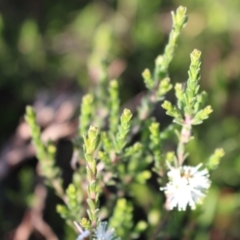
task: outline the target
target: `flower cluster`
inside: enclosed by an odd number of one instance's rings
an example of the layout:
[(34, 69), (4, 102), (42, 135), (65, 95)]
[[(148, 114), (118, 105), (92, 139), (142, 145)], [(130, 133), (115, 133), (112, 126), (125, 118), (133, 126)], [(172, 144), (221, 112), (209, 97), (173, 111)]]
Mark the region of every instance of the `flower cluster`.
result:
[(94, 240), (120, 240), (120, 238), (116, 236), (115, 232), (113, 228), (109, 229), (107, 226), (107, 222), (100, 222), (97, 227), (96, 232), (96, 237), (98, 237)]
[(90, 235), (91, 234), (89, 230), (86, 230), (80, 234), (77, 239), (78, 240), (82, 240), (87, 239)]
[[(108, 223), (106, 222), (99, 222), (95, 231), (94, 232), (95, 237), (93, 237), (93, 240), (122, 240), (118, 237), (117, 237), (113, 228), (108, 228)], [(91, 232), (88, 230), (83, 231), (79, 224), (75, 222), (75, 224), (78, 229), (81, 233), (76, 240), (84, 240), (89, 239), (90, 235), (91, 237)]]
[(200, 204), (205, 196), (205, 194), (211, 183), (209, 179), (209, 174), (207, 169), (199, 170), (202, 164), (200, 164), (195, 167), (187, 166), (181, 166), (177, 168), (171, 167), (168, 175), (169, 181), (165, 187), (159, 188), (165, 192), (166, 198), (166, 208), (171, 210), (176, 207), (180, 210), (186, 210), (188, 204), (192, 209), (196, 209), (196, 204)]

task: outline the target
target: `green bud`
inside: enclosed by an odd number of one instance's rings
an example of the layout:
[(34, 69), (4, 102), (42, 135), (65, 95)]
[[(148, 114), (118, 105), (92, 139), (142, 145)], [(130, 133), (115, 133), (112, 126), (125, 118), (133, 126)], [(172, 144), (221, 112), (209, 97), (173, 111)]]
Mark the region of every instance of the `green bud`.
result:
[(116, 89), (118, 88), (118, 84), (117, 80), (113, 79), (115, 80), (110, 81), (110, 87)]
[(84, 96), (83, 95), (82, 104), (85, 106), (93, 103), (93, 96), (90, 94), (88, 94)]
[(187, 8), (182, 6), (180, 6), (178, 7), (176, 13), (177, 11), (177, 16), (181, 19), (184, 17), (187, 11)]
[(90, 155), (94, 154), (93, 153), (96, 149), (98, 145), (100, 140), (99, 135), (99, 129), (93, 126), (90, 126), (90, 127), (88, 131), (88, 136), (83, 135), (84, 143), (85, 145), (84, 149), (86, 153), (86, 154)]
[(151, 123), (151, 125), (149, 127), (150, 132), (155, 135), (156, 135), (156, 132), (158, 135), (159, 131), (160, 125), (158, 122), (155, 122)]
[(171, 103), (169, 101), (165, 100), (162, 105), (162, 107), (168, 111), (171, 111), (173, 107)]
[(161, 66), (163, 62), (163, 58), (164, 59), (162, 55), (160, 55), (156, 58), (155, 63), (156, 66)]
[(90, 122), (91, 122), (91, 118), (93, 110), (93, 102), (94, 98), (93, 97), (91, 94), (86, 94), (88, 95), (83, 96), (82, 100), (81, 109), (81, 114), (79, 118), (79, 126), (78, 131), (79, 137), (86, 133)]
[(136, 151), (136, 152), (143, 149), (143, 145), (140, 143), (138, 142), (134, 144), (133, 147), (134, 151)]
[(149, 69), (145, 69), (143, 73), (142, 72), (142, 76), (143, 76), (146, 87), (151, 90), (154, 88), (155, 84), (154, 80), (153, 80), (150, 72)]
[(77, 193), (76, 192), (76, 188), (73, 184), (69, 184), (68, 188), (67, 189), (67, 194), (69, 195)]
[(163, 108), (167, 110), (166, 114), (175, 118), (174, 121), (178, 123), (182, 122), (182, 116), (178, 109), (175, 107), (173, 107), (173, 106), (170, 102), (165, 100), (162, 105)]
[(170, 82), (170, 78), (167, 77), (165, 78), (162, 80), (161, 80), (158, 88), (157, 95), (158, 97), (162, 97), (164, 95), (172, 89), (172, 84)]
[(195, 125), (201, 124), (203, 120), (207, 119), (208, 118), (210, 114), (213, 110), (211, 107), (212, 106), (208, 106), (206, 107), (202, 110), (199, 111), (194, 117), (192, 121), (192, 124)]
[(94, 139), (95, 140), (99, 133), (99, 132), (98, 128), (95, 127), (91, 125), (89, 129), (88, 134), (89, 139)]
[(106, 153), (102, 151), (99, 151), (98, 153), (98, 157), (99, 159), (103, 159), (105, 157)]
[(131, 123), (132, 114), (130, 110), (126, 109), (124, 109), (123, 114), (122, 112), (120, 124), (118, 127), (118, 131), (116, 137), (116, 139), (114, 145), (116, 153), (120, 153), (122, 149), (123, 149), (127, 142), (127, 135), (129, 131)]
[(47, 149), (48, 153), (54, 155), (56, 152), (56, 147), (54, 145), (50, 144), (47, 146)]
[(186, 17), (187, 8), (182, 6), (180, 6), (176, 11), (176, 13), (173, 12), (171, 13), (173, 18), (174, 24), (175, 25), (179, 28), (180, 28), (180, 29), (184, 27), (184, 26), (187, 21), (187, 15)]
[(62, 218), (69, 218), (70, 216), (68, 209), (67, 210), (66, 206), (59, 204), (57, 204), (56, 209), (57, 213), (59, 213), (60, 214)]
[(207, 164), (207, 168), (210, 170), (213, 170), (217, 168), (219, 164), (221, 158), (225, 155), (224, 150), (220, 148), (221, 149), (216, 149), (212, 156), (210, 158)]
[(179, 83), (176, 83), (175, 86), (175, 94), (178, 100), (182, 102), (184, 100), (184, 96), (185, 92), (183, 90), (183, 84)]
[(206, 109), (205, 107), (203, 111), (205, 115), (210, 115), (208, 114), (212, 113), (213, 110), (211, 106), (207, 106)]
[(91, 227), (91, 222), (86, 218), (82, 218), (80, 224), (84, 229), (90, 229)]
[(135, 231), (138, 232), (142, 232), (146, 230), (148, 226), (148, 224), (144, 221), (140, 221), (136, 224), (135, 229)]
[(138, 142), (136, 143), (132, 146), (129, 147), (125, 149), (124, 155), (125, 157), (134, 155), (135, 154), (141, 153), (142, 149), (143, 149), (143, 145), (140, 143)]
[(151, 176), (151, 172), (147, 170), (143, 171), (141, 173), (137, 174), (136, 179), (138, 182), (144, 184)]
[(122, 112), (121, 120), (123, 123), (127, 123), (131, 120), (132, 116), (132, 114), (130, 110), (128, 109), (124, 109), (123, 114)]
[(166, 155), (166, 161), (170, 163), (171, 164), (174, 162), (176, 157), (175, 158), (175, 153), (173, 152), (167, 152)]
[(145, 69), (143, 73), (142, 74), (143, 78), (146, 79), (151, 79), (151, 74), (149, 70), (150, 69)]
[(200, 63), (201, 53), (202, 52), (196, 49), (194, 49), (192, 53), (190, 55), (191, 62), (193, 65), (197, 65), (197, 67)]

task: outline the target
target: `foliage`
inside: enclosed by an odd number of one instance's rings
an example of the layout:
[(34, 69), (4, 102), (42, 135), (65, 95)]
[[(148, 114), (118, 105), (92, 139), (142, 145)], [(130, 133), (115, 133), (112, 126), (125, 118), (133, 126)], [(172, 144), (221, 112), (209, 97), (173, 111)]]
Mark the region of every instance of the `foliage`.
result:
[[(135, 230), (139, 226), (151, 223), (144, 232), (153, 232), (157, 225), (172, 221), (178, 235), (178, 229), (185, 229), (184, 234), (192, 239), (210, 239), (213, 234), (218, 234), (219, 238), (237, 239), (239, 235), (238, 221), (240, 172), (238, 91), (239, 87), (239, 51), (238, 42), (239, 2), (235, 1), (223, 2), (218, 0), (210, 2), (194, 1), (167, 1), (152, 0), (130, 1), (111, 1), (49, 2), (45, 5), (34, 6), (22, 1), (21, 6), (11, 0), (9, 4), (1, 3), (2, 9), (0, 24), (0, 82), (2, 101), (1, 143), (4, 143), (15, 127), (26, 103), (31, 102), (37, 91), (46, 88), (56, 90), (55, 86), (65, 87), (77, 83), (89, 91), (91, 96), (83, 108), (87, 111), (85, 120), (80, 119), (79, 132), (74, 142), (74, 154), (82, 157), (83, 153), (78, 151), (84, 143), (82, 135), (87, 133), (90, 124), (99, 127), (102, 142), (99, 146), (97, 159), (104, 163), (107, 172), (111, 171), (112, 159), (125, 162), (113, 170), (122, 174), (129, 173), (120, 181), (118, 176), (99, 176), (100, 180), (112, 185), (104, 189), (104, 195), (100, 195), (101, 208), (100, 215), (102, 220), (115, 214), (110, 211), (116, 203), (111, 194), (107, 205), (105, 205), (105, 195), (109, 191), (115, 194), (112, 184), (128, 193), (126, 197), (127, 204), (133, 202), (133, 217), (141, 221), (134, 227), (133, 235), (138, 237), (141, 231)], [(198, 210), (186, 215), (172, 212), (165, 218), (164, 210), (158, 210), (164, 201), (163, 193), (158, 190), (159, 186), (163, 187), (168, 179), (165, 173), (167, 167), (161, 164), (166, 161), (172, 164), (176, 159), (175, 149), (180, 149), (175, 140), (180, 138), (174, 132), (175, 127), (180, 134), (183, 126), (175, 122), (165, 127), (170, 120), (163, 115), (158, 104), (154, 104), (148, 109), (150, 99), (144, 98), (138, 110), (130, 108), (133, 115), (124, 154), (120, 160), (114, 155), (115, 151), (106, 155), (114, 144), (112, 140), (116, 135), (119, 123), (120, 106), (145, 88), (151, 89), (155, 72), (149, 70), (143, 71), (144, 85), (139, 72), (146, 68), (153, 69), (156, 52), (163, 52), (170, 26), (169, 10), (177, 7), (180, 3), (188, 7), (189, 22), (183, 30), (174, 58), (169, 67), (169, 76), (160, 82), (163, 86), (159, 87), (156, 101), (164, 99), (165, 95), (174, 85), (177, 96), (177, 90), (186, 89), (187, 83), (174, 84), (188, 78), (186, 68), (189, 63), (188, 54), (196, 47), (202, 51), (201, 88), (208, 92), (208, 102), (214, 110), (209, 119), (202, 124), (191, 127), (194, 138), (183, 147), (185, 152), (189, 153), (185, 160), (185, 164), (196, 167), (199, 162), (203, 162), (211, 175), (212, 185), (202, 206), (202, 213), (197, 218)], [(22, 182), (14, 171), (1, 186), (2, 191), (0, 221), (2, 235), (16, 227), (21, 219), (22, 209), (17, 201), (5, 194)], [(62, 203), (57, 208), (63, 208), (71, 226), (75, 217), (85, 216), (88, 207), (77, 209), (74, 216), (67, 216), (70, 208), (73, 213), (75, 200), (82, 205), (87, 199), (79, 182), (87, 184), (84, 167), (80, 167), (72, 178), (73, 183), (67, 189), (63, 186), (67, 201), (73, 203), (66, 206)], [(170, 92), (165, 99), (183, 115), (184, 104), (176, 104)], [(108, 62), (112, 63), (118, 55), (118, 71), (111, 73)], [(62, 240), (63, 231), (70, 236), (69, 231), (59, 223), (59, 228), (55, 228)], [(196, 109), (205, 106), (205, 97), (202, 91), (202, 101), (195, 99)], [(125, 70), (116, 88), (114, 81), (108, 82), (108, 78), (118, 78), (123, 69)], [(223, 152), (219, 149), (212, 153), (217, 146), (223, 147), (227, 156), (218, 164)], [(44, 144), (45, 153), (56, 147), (50, 142)], [(63, 177), (64, 173), (59, 169), (53, 173)], [(161, 234), (165, 237), (170, 231), (167, 227)], [(71, 197), (69, 192), (77, 192), (77, 199)], [(89, 90), (89, 86), (95, 86), (98, 81), (96, 91)], [(153, 183), (157, 173), (160, 184)], [(51, 223), (57, 225), (59, 221), (56, 216)], [(48, 160), (56, 170), (58, 165)], [(108, 116), (107, 108), (113, 109)], [(135, 183), (129, 184), (129, 180), (134, 179)], [(104, 56), (107, 60), (100, 64)], [(114, 136), (109, 136), (111, 132), (115, 132)], [(155, 172), (150, 172), (153, 165)], [(11, 203), (9, 208), (9, 203), (5, 204), (10, 199)], [(105, 99), (100, 96), (110, 96)], [(141, 116), (141, 122), (136, 115)], [(150, 119), (156, 115), (156, 120)], [(32, 196), (30, 191), (26, 196)], [(48, 211), (53, 205), (49, 204)], [(123, 197), (120, 191), (119, 198)], [(146, 167), (148, 171), (142, 172)], [(143, 184), (147, 182), (148, 188)]]
[[(178, 146), (176, 152), (166, 154), (160, 150), (165, 143), (161, 138), (161, 134), (158, 123), (153, 119), (144, 124), (159, 101), (163, 100), (172, 87), (169, 77), (168, 69), (176, 48), (180, 33), (187, 21), (186, 8), (180, 6), (176, 11), (172, 13), (173, 23), (172, 31), (170, 32), (169, 41), (164, 50), (164, 54), (157, 57), (153, 77), (148, 69), (144, 70), (143, 77), (148, 91), (143, 98), (135, 117), (129, 109), (124, 109), (119, 119), (119, 106), (118, 83), (115, 79), (109, 83), (109, 89), (110, 103), (107, 112), (108, 122), (107, 131), (100, 133), (103, 122), (98, 115), (94, 106), (94, 96), (89, 94), (84, 97), (82, 103), (78, 135), (75, 141), (75, 149), (78, 153), (79, 165), (74, 174), (83, 180), (79, 182), (72, 181), (64, 193), (58, 169), (53, 162), (54, 149), (52, 145), (44, 144), (41, 139), (34, 112), (31, 107), (27, 107), (26, 119), (31, 129), (33, 140), (42, 169), (42, 174), (48, 183), (62, 199), (65, 205), (58, 205), (57, 210), (67, 223), (74, 227), (74, 222), (79, 227), (81, 233), (77, 239), (89, 238), (94, 239), (119, 239), (112, 230), (107, 230), (106, 225), (100, 217), (102, 205), (99, 200), (100, 195), (104, 194), (103, 189), (111, 185), (116, 188), (114, 192), (109, 192), (110, 196), (105, 196), (105, 206), (111, 204), (113, 208), (108, 210), (105, 218), (109, 218), (109, 222), (116, 230), (116, 234), (123, 239), (132, 239), (139, 235), (138, 228), (132, 228), (138, 224), (133, 221), (133, 208), (131, 202), (128, 203), (126, 197), (131, 196), (133, 202), (134, 196), (130, 190), (130, 185), (138, 184), (147, 184), (151, 176), (151, 165), (154, 159), (154, 170), (159, 176), (159, 182), (165, 182), (167, 174), (170, 182), (164, 187), (159, 187), (166, 193), (166, 209), (171, 210), (176, 207), (180, 210), (186, 210), (188, 205), (193, 209), (203, 200), (210, 185), (209, 177), (207, 169), (198, 171), (202, 163), (196, 167), (184, 166), (183, 164), (188, 155), (185, 146), (193, 138), (192, 131), (192, 126), (201, 124), (212, 111), (210, 106), (204, 107), (205, 92), (199, 93), (200, 67), (201, 63), (200, 58), (202, 52), (195, 50), (190, 54), (191, 62), (189, 70), (189, 77), (185, 87), (178, 82), (175, 86), (175, 92), (177, 100), (176, 106), (165, 100), (161, 107), (166, 108), (166, 113), (174, 118), (172, 129), (177, 134)], [(215, 168), (220, 158), (223, 154), (223, 150), (217, 150), (208, 165), (210, 169)], [(142, 143), (133, 141), (134, 134), (141, 134), (146, 131), (146, 139)], [(144, 234), (150, 238), (156, 233), (147, 230)], [(86, 213), (79, 211), (87, 202)], [(106, 95), (101, 95), (102, 102), (107, 102)], [(103, 81), (99, 81), (99, 88), (103, 88)], [(163, 212), (164, 207), (159, 204), (159, 211)], [(86, 198), (79, 198), (78, 193), (83, 194)], [(138, 128), (137, 132), (133, 133), (133, 127)], [(151, 227), (150, 223), (145, 221), (146, 226)], [(79, 159), (85, 159), (83, 165)], [(96, 127), (90, 123), (98, 123)], [(78, 171), (83, 167), (86, 171)], [(172, 139), (169, 135), (165, 140)], [(115, 212), (111, 218), (111, 211)], [(162, 229), (158, 229), (160, 235)], [(183, 235), (183, 231), (177, 234)], [(77, 188), (82, 189), (80, 193)], [(170, 222), (166, 225), (171, 226)], [(81, 147), (83, 143), (83, 152)], [(118, 196), (122, 196), (121, 200)]]

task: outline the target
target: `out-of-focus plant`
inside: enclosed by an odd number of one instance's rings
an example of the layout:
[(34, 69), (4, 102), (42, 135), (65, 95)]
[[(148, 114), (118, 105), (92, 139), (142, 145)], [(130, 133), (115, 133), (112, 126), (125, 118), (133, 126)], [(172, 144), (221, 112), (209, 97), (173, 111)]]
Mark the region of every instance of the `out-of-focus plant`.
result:
[[(60, 169), (54, 161), (56, 149), (52, 142), (43, 143), (40, 131), (33, 108), (27, 106), (25, 118), (31, 129), (33, 142), (36, 148), (42, 175), (48, 185), (54, 189), (56, 193), (63, 201), (63, 205), (57, 205), (57, 211), (71, 227), (76, 227), (79, 232), (77, 239), (105, 239), (109, 240), (120, 239), (133, 239), (144, 235), (146, 239), (159, 239), (165, 235), (172, 237), (179, 228), (178, 224), (183, 215), (182, 211), (189, 209), (194, 209), (203, 202), (211, 183), (210, 178), (210, 172), (218, 166), (220, 158), (225, 154), (222, 149), (216, 150), (209, 160), (204, 159), (195, 166), (185, 164), (190, 158), (186, 147), (193, 138), (193, 127), (200, 124), (207, 119), (212, 110), (211, 106), (205, 106), (206, 93), (199, 91), (201, 52), (195, 49), (191, 54), (187, 81), (175, 84), (176, 104), (166, 100), (166, 95), (173, 87), (168, 70), (176, 49), (181, 31), (187, 22), (186, 7), (179, 7), (172, 15), (173, 23), (168, 42), (163, 53), (156, 58), (155, 67), (152, 73), (148, 68), (142, 74), (147, 91), (135, 115), (128, 109), (120, 110), (119, 87), (117, 80), (107, 81), (107, 75), (103, 67), (96, 93), (90, 93), (83, 97), (77, 135), (74, 141), (74, 157), (78, 162), (72, 178), (72, 183), (64, 190)], [(173, 123), (165, 129), (160, 129), (160, 124), (150, 115), (161, 100), (165, 100), (162, 105), (168, 115), (173, 117)], [(144, 203), (145, 195), (138, 197), (138, 190), (150, 185), (150, 195), (155, 197), (153, 206)], [(134, 218), (134, 206), (141, 200), (144, 214), (148, 217)], [(164, 147), (167, 141), (176, 144), (176, 150), (166, 151)], [(150, 183), (157, 176), (157, 192)], [(178, 219), (173, 223), (169, 217), (173, 212)], [(179, 237), (184, 234), (184, 230), (176, 232)], [(165, 231), (171, 227), (171, 232)], [(165, 197), (165, 206), (162, 202)]]

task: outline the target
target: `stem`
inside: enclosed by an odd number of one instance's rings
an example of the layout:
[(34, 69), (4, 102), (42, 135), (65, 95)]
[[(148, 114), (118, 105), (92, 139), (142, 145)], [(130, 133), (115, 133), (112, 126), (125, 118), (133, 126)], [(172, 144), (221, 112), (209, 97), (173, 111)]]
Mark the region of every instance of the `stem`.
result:
[(179, 143), (178, 145), (177, 152), (178, 166), (182, 166), (183, 163), (185, 159), (184, 152), (185, 154), (185, 145), (189, 142), (191, 135), (192, 121), (192, 117), (190, 116), (186, 116), (184, 122), (179, 139)]

